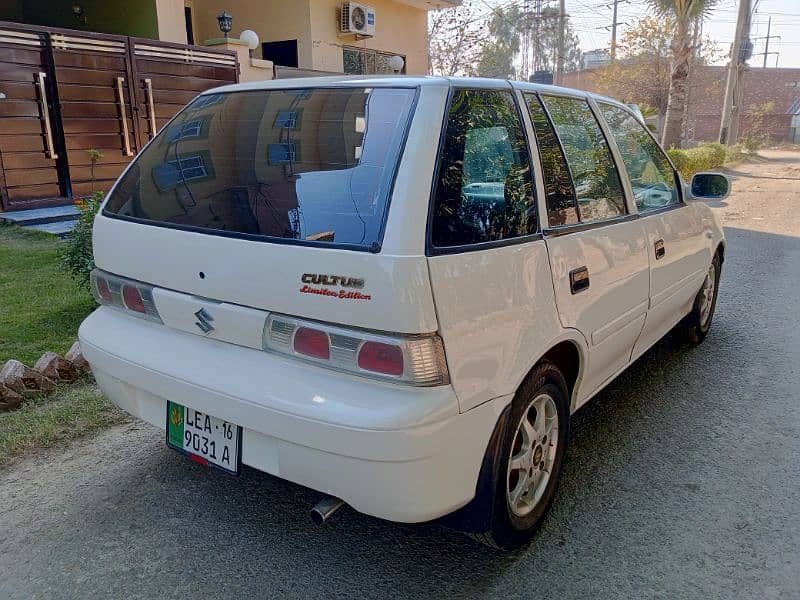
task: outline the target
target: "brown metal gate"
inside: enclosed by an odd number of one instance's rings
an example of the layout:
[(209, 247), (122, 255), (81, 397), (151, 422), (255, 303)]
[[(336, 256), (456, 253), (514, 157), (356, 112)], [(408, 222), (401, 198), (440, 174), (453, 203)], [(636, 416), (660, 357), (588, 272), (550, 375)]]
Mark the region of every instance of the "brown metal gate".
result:
[[(96, 190), (107, 190), (139, 149), (184, 105), (202, 90), (238, 81), (238, 66), (235, 53), (121, 36), (39, 28), (0, 22), (0, 91), (6, 98), (0, 97), (0, 209), (11, 210), (69, 203), (71, 198), (84, 196)], [(88, 149), (97, 149), (102, 155), (93, 168)]]

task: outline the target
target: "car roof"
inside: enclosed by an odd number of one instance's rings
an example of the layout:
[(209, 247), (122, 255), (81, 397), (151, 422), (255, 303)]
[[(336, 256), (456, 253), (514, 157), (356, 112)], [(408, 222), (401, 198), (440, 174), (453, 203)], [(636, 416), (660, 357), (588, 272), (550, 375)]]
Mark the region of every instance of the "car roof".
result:
[(436, 86), (482, 88), (489, 89), (512, 88), (528, 91), (564, 95), (585, 98), (589, 97), (622, 105), (619, 101), (581, 90), (551, 85), (499, 79), (463, 77), (414, 76), (398, 75), (335, 75), (329, 76), (280, 79), (233, 84), (206, 90), (202, 95), (216, 93), (279, 89), (293, 89), (315, 87), (407, 87)]

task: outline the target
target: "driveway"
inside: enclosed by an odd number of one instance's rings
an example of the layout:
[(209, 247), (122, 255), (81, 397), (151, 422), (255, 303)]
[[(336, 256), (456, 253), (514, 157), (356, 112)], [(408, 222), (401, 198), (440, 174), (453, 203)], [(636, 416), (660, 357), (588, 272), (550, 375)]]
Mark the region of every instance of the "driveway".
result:
[(456, 533), (431, 525), (407, 526), (380, 521), (343, 508), (325, 527), (313, 526), (305, 513), (322, 495), (248, 469), (239, 480), (200, 467), (164, 447), (163, 433), (145, 425), (125, 425), (61, 450), (35, 454), (0, 473), (0, 597), (34, 598), (139, 597), (329, 597), (698, 598), (797, 598), (800, 591), (800, 247), (800, 154), (770, 153), (768, 162), (734, 168), (736, 194), (716, 206), (727, 223), (728, 249), (713, 330), (705, 344), (693, 349), (668, 336), (574, 417), (568, 463), (552, 513), (533, 544), (508, 556), (487, 549)]

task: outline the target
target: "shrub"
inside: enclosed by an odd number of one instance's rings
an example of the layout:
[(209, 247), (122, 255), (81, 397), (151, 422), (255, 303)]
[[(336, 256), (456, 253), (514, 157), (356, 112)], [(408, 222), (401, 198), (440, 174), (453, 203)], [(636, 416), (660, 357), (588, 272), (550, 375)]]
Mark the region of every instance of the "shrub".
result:
[(724, 164), (728, 155), (728, 149), (725, 145), (715, 142), (700, 145), (694, 148), (684, 149), (671, 148), (667, 151), (669, 156), (682, 176), (688, 180), (697, 172), (721, 168)]
[(92, 230), (95, 217), (102, 203), (104, 195), (102, 192), (95, 192), (91, 197), (75, 202), (79, 209), (79, 216), (78, 221), (61, 254), (62, 267), (82, 284), (88, 286), (90, 273), (94, 267), (92, 240)]

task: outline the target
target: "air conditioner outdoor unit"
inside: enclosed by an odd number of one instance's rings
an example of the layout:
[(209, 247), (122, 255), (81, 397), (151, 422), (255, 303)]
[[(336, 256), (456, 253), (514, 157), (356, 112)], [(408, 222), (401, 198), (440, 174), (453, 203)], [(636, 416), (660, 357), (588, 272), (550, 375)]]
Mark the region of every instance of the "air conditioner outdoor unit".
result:
[(375, 35), (375, 28), (376, 14), (374, 8), (360, 3), (352, 2), (344, 2), (341, 6), (339, 28), (340, 34), (370, 37)]

